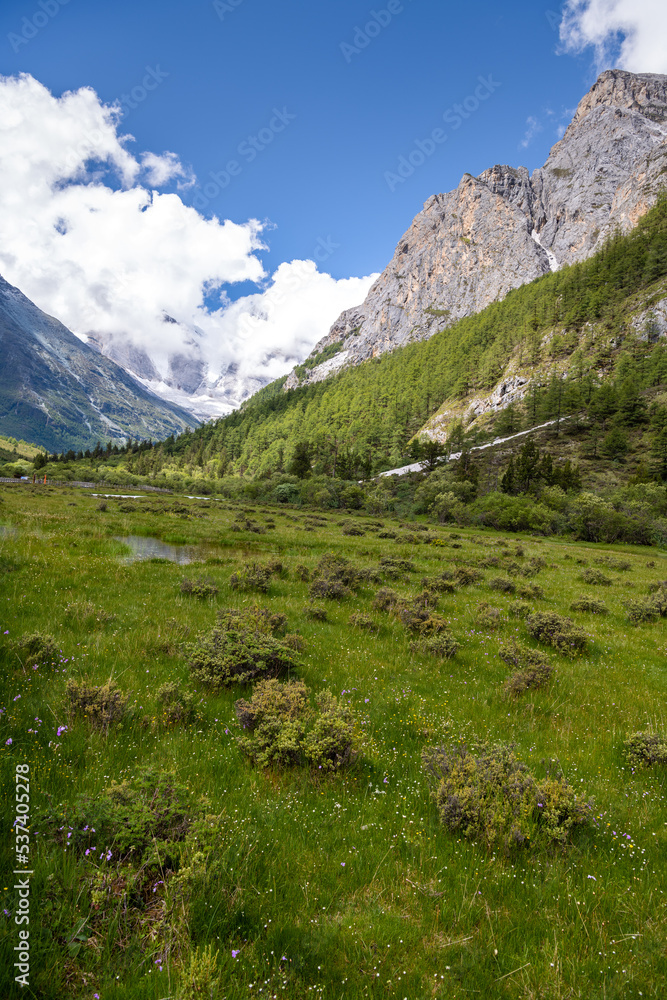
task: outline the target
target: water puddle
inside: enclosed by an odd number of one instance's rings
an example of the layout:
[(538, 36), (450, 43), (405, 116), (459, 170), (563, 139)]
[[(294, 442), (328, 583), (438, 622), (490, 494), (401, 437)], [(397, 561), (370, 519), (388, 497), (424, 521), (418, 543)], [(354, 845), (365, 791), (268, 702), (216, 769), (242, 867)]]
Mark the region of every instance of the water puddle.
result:
[(132, 535), (120, 537), (115, 535), (115, 540), (130, 548), (132, 553), (121, 558), (124, 563), (130, 563), (154, 559), (164, 559), (182, 565), (187, 565), (196, 561), (201, 561), (201, 557), (194, 546), (176, 545), (169, 544), (154, 538)]

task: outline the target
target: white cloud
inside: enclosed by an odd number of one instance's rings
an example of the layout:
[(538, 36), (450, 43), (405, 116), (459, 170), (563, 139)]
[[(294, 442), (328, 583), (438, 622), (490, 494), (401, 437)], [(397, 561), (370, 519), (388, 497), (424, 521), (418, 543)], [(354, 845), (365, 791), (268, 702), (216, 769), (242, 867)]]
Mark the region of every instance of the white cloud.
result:
[(580, 52), (591, 46), (595, 49), (596, 68), (600, 70), (614, 66), (633, 72), (667, 73), (667, 4), (662, 0), (567, 0), (560, 28), (560, 37), (567, 51)]
[[(311, 262), (284, 263), (268, 278), (257, 255), (265, 225), (252, 219), (242, 223), (206, 218), (184, 203), (178, 193), (156, 190), (173, 181), (181, 189), (194, 181), (175, 153), (130, 153), (131, 136), (121, 134), (121, 110), (102, 104), (92, 88), (83, 88), (57, 98), (31, 76), (0, 77), (0, 273), (49, 313), (62, 320), (78, 336), (99, 332), (105, 339), (129, 340), (144, 349), (164, 373), (168, 354), (183, 349), (184, 327), (199, 327), (198, 347), (216, 371), (233, 362), (250, 374), (258, 368), (277, 375), (287, 370), (285, 359), (302, 359), (343, 310), (362, 301), (374, 277), (336, 281)], [(259, 292), (231, 304), (224, 294), (224, 285), (247, 280), (258, 282)], [(222, 308), (208, 310), (205, 297), (212, 291), (222, 291)], [(178, 322), (165, 324), (165, 313)], [(248, 324), (249, 313), (259, 318)]]
[(543, 129), (541, 122), (535, 116), (529, 116), (526, 121), (527, 128), (523, 139), (520, 144), (520, 147), (524, 149), (528, 147), (532, 142), (536, 135), (540, 133)]

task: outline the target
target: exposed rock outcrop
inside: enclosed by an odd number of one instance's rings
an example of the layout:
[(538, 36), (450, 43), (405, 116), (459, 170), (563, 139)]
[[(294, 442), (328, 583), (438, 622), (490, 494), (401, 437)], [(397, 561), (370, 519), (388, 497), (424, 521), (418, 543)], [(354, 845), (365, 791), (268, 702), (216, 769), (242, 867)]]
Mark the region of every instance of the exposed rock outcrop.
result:
[[(552, 149), (544, 166), (529, 174), (526, 168), (496, 165), (476, 177), (465, 175), (454, 192), (431, 196), (400, 241), (391, 262), (371, 288), (362, 306), (344, 312), (311, 354), (312, 359), (330, 344), (340, 343), (345, 352), (345, 365), (357, 364), (409, 342), (428, 338), (439, 330), (505, 296), (512, 289), (561, 266), (590, 257), (617, 226), (630, 229), (655, 202), (660, 190), (667, 182), (667, 76), (610, 70), (602, 74), (582, 101), (561, 140)], [(286, 384), (286, 389), (327, 376), (318, 365), (300, 378), (293, 371)]]

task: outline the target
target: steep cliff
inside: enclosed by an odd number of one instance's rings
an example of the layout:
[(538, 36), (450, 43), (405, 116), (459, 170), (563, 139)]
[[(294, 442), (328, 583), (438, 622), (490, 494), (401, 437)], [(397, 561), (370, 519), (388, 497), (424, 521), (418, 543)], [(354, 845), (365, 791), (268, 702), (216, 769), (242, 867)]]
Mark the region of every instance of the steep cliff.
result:
[[(400, 241), (390, 263), (372, 287), (363, 305), (345, 312), (309, 356), (316, 359), (325, 347), (340, 342), (339, 365), (357, 364), (409, 342), (428, 338), (438, 331), (504, 297), (511, 290), (549, 271), (590, 257), (616, 227), (628, 230), (655, 203), (659, 190), (667, 184), (667, 76), (610, 70), (602, 74), (582, 101), (561, 140), (553, 147), (545, 164), (530, 175), (526, 168), (496, 165), (476, 177), (465, 175), (454, 192), (431, 196)], [(325, 378), (333, 371), (330, 363), (288, 376), (286, 389)]]

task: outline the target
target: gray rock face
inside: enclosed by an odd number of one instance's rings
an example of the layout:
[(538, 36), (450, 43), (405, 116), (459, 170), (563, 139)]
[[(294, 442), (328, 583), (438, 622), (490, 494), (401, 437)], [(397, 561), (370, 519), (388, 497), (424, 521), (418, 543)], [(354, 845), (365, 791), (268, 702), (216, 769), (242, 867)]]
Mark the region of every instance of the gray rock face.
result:
[[(616, 227), (631, 228), (654, 203), (667, 178), (667, 76), (610, 71), (604, 72), (582, 101), (562, 139), (554, 146), (544, 166), (529, 174), (526, 168), (496, 165), (475, 178), (466, 174), (455, 191), (430, 197), (398, 244), (394, 257), (358, 308), (345, 311), (310, 355), (314, 357), (331, 343), (342, 342), (346, 364), (356, 364), (415, 340), (420, 340), (504, 297), (509, 291), (551, 270), (590, 257)], [(285, 388), (318, 380), (325, 374), (314, 367), (300, 382), (293, 371)]]

